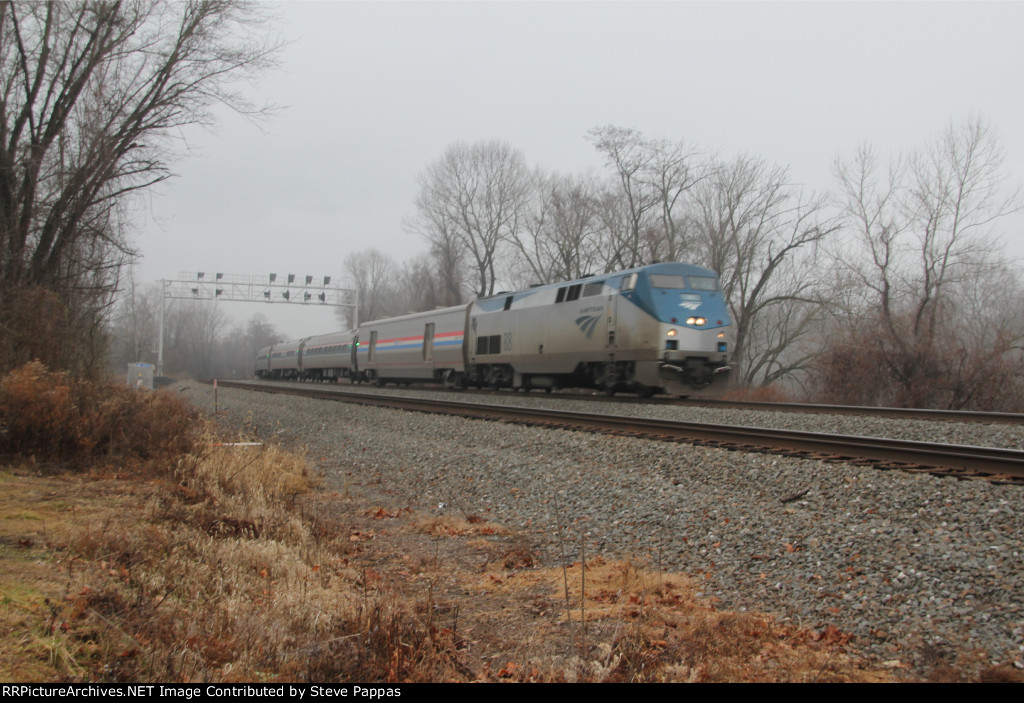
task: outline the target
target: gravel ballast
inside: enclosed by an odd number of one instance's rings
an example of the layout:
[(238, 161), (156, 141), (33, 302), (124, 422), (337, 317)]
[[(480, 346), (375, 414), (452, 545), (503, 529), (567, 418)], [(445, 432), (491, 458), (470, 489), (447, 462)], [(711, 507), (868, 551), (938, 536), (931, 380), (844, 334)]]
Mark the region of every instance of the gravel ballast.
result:
[[(735, 409), (635, 402), (604, 402), (600, 399), (570, 402), (555, 395), (500, 391), (487, 394), (474, 394), (453, 392), (444, 394), (445, 399), (484, 404), (497, 404), (599, 413), (687, 422), (745, 426), (848, 435), (881, 437), (923, 442), (981, 446), (1024, 450), (1024, 425), (1015, 424), (932, 421), (915, 419), (756, 410)], [(437, 398), (438, 391), (388, 387), (380, 388), (342, 384), (339, 389), (382, 394)], [(309, 387), (299, 382), (296, 387)]]
[[(261, 434), (304, 445), (331, 487), (363, 493), (369, 500), (426, 512), (478, 515), (516, 530), (531, 541), (550, 565), (565, 548), (578, 561), (581, 538), (589, 555), (643, 560), (653, 567), (687, 573), (702, 583), (702, 592), (723, 608), (766, 611), (817, 630), (831, 624), (852, 635), (863, 654), (920, 672), (939, 664), (984, 666), (1009, 663), (1024, 669), (1024, 561), (1022, 550), (1024, 488), (785, 457), (746, 453), (637, 439), (542, 429), (220, 388), (219, 409), (232, 423), (247, 420)], [(1020, 427), (759, 412), (749, 420), (750, 411), (615, 405), (608, 412), (708, 421), (1021, 448)], [(189, 383), (187, 395), (203, 408), (213, 410), (213, 388)], [(601, 413), (596, 403), (563, 403), (559, 408)], [(551, 403), (555, 399), (507, 395), (514, 404)]]

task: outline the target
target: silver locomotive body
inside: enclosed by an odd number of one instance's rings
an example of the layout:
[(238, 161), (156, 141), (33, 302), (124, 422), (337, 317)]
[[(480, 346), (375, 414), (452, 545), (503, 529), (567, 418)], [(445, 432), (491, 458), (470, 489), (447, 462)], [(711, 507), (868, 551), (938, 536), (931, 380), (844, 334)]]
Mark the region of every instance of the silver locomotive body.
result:
[(720, 394), (728, 375), (726, 330), (731, 322), (714, 272), (688, 264), (657, 264), (649, 266), (481, 299), (470, 306), (467, 330), (467, 377), (472, 383), (515, 388), (595, 387), (609, 392), (626, 391), (642, 393), (664, 392), (677, 395)]

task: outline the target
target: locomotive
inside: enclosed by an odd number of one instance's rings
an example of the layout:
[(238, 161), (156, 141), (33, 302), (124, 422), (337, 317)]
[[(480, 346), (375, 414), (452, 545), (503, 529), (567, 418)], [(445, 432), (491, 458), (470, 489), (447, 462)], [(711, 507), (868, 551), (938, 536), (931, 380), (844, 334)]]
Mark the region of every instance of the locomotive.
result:
[(646, 266), (481, 298), (467, 304), (364, 323), (358, 329), (288, 341), (259, 350), (255, 374), (261, 378), (408, 384), (415, 382), (443, 383), (456, 389), (468, 386), (517, 389), (597, 388), (607, 393), (634, 392), (644, 396), (659, 392), (683, 396), (721, 394), (729, 375), (727, 331), (731, 323), (717, 276), (712, 270), (685, 263), (659, 263)]

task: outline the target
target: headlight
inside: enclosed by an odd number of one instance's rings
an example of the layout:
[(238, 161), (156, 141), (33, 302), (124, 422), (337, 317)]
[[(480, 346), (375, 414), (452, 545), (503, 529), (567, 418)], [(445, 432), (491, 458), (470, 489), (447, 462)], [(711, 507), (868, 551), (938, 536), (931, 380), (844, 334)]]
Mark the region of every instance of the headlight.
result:
[(702, 326), (706, 324), (706, 319), (702, 317), (691, 317), (686, 320), (687, 325), (698, 326)]
[(666, 332), (668, 337), (673, 337), (677, 335), (677, 330), (675, 329), (670, 329)]

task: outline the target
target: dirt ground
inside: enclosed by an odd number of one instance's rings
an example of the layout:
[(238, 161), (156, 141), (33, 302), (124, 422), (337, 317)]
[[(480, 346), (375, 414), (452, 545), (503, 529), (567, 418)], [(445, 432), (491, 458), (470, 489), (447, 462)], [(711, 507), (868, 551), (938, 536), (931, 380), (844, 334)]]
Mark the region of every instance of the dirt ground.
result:
[[(333, 571), (334, 596), (345, 601), (338, 609), (363, 616), (348, 618), (338, 641), (381, 628), (385, 610), (403, 646), (386, 647), (376, 677), (382, 680), (504, 681), (887, 681), (900, 671), (859, 662), (847, 636), (831, 628), (819, 633), (781, 625), (764, 615), (721, 612), (697, 598), (687, 576), (655, 572), (641, 564), (595, 560), (562, 566), (540, 564), (530, 545), (504, 527), (479, 520), (419, 515), (389, 506), (362, 505), (349, 496), (315, 491), (290, 501), (289, 509), (332, 547), (313, 556), (310, 572)], [(263, 661), (258, 675), (243, 664), (246, 656), (237, 645), (198, 645), (180, 632), (164, 633), (142, 622), (142, 597), (179, 614), (192, 608), (205, 621), (224, 619), (209, 612), (210, 598), (191, 603), (184, 593), (158, 594), (140, 585), (156, 578), (142, 575), (145, 564), (169, 560), (117, 552), (122, 533), (150, 533), (176, 509), (153, 505), (194, 500), (182, 486), (162, 478), (118, 476), (108, 471), (84, 475), (39, 473), (38, 467), (24, 466), (0, 470), (0, 623), (4, 645), (0, 650), (0, 679), (6, 682), (146, 680), (145, 654), (172, 653), (189, 641), (205, 662), (201, 677), (216, 680), (300, 680), (318, 675), (344, 679), (346, 673), (279, 654), (277, 670)], [(254, 576), (264, 584), (264, 598), (311, 585), (283, 574), (276, 580), (269, 563)], [(244, 518), (219, 517), (219, 528), (244, 523)], [(257, 535), (228, 530), (233, 540), (260, 539)], [(341, 655), (327, 647), (308, 660)], [(171, 528), (172, 532), (193, 529), (184, 524)], [(350, 673), (365, 678), (370, 670)], [(180, 666), (182, 681), (190, 675)]]

